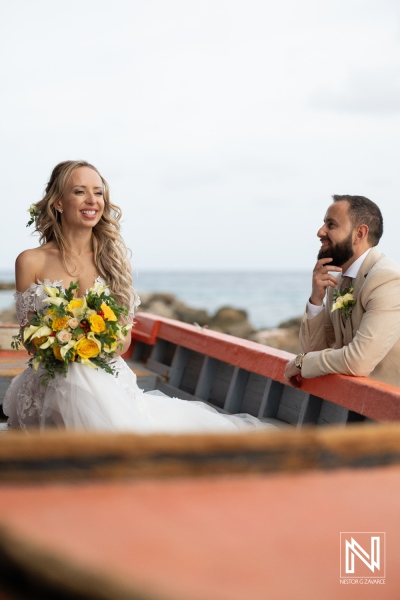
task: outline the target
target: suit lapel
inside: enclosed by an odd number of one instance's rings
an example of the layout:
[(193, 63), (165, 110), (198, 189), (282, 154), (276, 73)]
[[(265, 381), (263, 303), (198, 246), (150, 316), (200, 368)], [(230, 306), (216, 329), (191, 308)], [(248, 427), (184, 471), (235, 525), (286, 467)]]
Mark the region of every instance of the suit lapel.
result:
[(382, 255), (382, 253), (378, 251), (376, 247), (373, 247), (363, 262), (360, 268), (354, 283), (354, 291), (353, 293), (356, 300), (360, 291), (371, 268)]
[[(334, 329), (336, 342), (334, 347), (339, 348), (350, 343), (353, 338), (353, 333), (352, 312), (349, 318), (344, 323), (343, 321), (339, 309), (330, 314)], [(370, 270), (375, 263), (382, 255), (374, 246), (368, 254), (361, 266), (354, 282), (354, 289), (353, 294), (356, 300)], [(333, 288), (329, 288), (327, 297), (330, 312), (333, 304)], [(340, 278), (337, 285), (340, 286)]]

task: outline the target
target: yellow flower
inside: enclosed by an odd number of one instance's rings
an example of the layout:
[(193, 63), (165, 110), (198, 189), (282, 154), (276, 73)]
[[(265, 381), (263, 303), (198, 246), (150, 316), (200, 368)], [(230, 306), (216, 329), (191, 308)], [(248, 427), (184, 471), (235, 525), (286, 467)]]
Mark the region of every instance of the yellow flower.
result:
[(67, 308), (68, 312), (73, 315), (73, 317), (78, 319), (80, 320), (84, 314), (87, 308), (86, 298), (74, 298), (68, 303)]
[(53, 349), (53, 353), (56, 359), (60, 361), (62, 361), (64, 360), (61, 354), (61, 350), (60, 346), (54, 346)]
[(343, 296), (343, 305), (346, 306), (353, 301), (354, 301), (354, 296), (350, 293), (348, 293)]
[(83, 299), (79, 298), (74, 298), (76, 299), (73, 299), (68, 303), (67, 308), (68, 311), (72, 312), (73, 309), (77, 308), (81, 308), (83, 304)]
[(68, 317), (57, 317), (53, 320), (52, 325), (52, 327), (54, 331), (60, 331), (64, 329), (69, 319)]
[(336, 300), (337, 301), (333, 304), (331, 312), (333, 312), (338, 309), (341, 309), (343, 306), (343, 296), (339, 296)]
[(100, 333), (104, 331), (105, 331), (106, 327), (104, 319), (99, 315), (95, 314), (94, 314), (89, 317), (91, 331), (95, 333)]
[(41, 337), (33, 339), (34, 346), (38, 349), (40, 345), (44, 343), (47, 339), (47, 337), (45, 336), (41, 336)]
[(89, 359), (94, 357), (98, 355), (100, 351), (97, 343), (92, 339), (88, 339), (87, 337), (83, 337), (77, 342), (75, 349), (77, 354), (83, 359)]
[(104, 319), (108, 320), (109, 321), (117, 321), (117, 317), (116, 316), (110, 307), (103, 302), (100, 307), (104, 314)]

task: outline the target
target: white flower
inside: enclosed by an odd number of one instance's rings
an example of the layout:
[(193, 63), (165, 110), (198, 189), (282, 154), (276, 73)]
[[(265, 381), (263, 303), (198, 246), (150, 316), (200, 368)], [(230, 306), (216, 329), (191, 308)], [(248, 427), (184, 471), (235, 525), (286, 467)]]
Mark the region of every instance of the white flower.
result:
[[(90, 291), (94, 294), (98, 295), (99, 297), (104, 291), (105, 293), (107, 289), (108, 291), (108, 286), (102, 281), (96, 281), (92, 288), (88, 291)], [(106, 295), (109, 295), (109, 293), (107, 294), (106, 292)]]
[(50, 297), (56, 297), (59, 292), (59, 291), (56, 287), (48, 285), (46, 283), (44, 284), (43, 285), (43, 291)]
[(53, 314), (48, 314), (44, 316), (43, 320), (45, 323), (45, 324), (50, 326), (55, 317)]
[(60, 331), (59, 331), (56, 336), (60, 343), (64, 344), (68, 343), (71, 339), (72, 337), (71, 333), (64, 329)]
[(68, 351), (76, 346), (76, 341), (72, 340), (71, 339), (68, 343), (61, 347), (60, 348), (60, 353), (63, 359), (64, 359)]
[(54, 336), (50, 336), (52, 337), (48, 337), (47, 341), (40, 345), (40, 349), (46, 349), (53, 345), (55, 343), (56, 337)]
[(58, 306), (64, 305), (68, 304), (68, 300), (65, 299), (60, 297), (48, 297), (50, 298), (43, 299), (42, 302), (48, 304), (52, 304)]
[(24, 330), (24, 342), (26, 342), (30, 337), (32, 341), (35, 338), (43, 337), (43, 336), (47, 337), (48, 336), (52, 333), (52, 329), (45, 325), (41, 326), (34, 326), (32, 325), (30, 326)]
[[(126, 336), (130, 329), (131, 329), (133, 325), (134, 324), (130, 323), (122, 326), (118, 325), (117, 334), (116, 334), (118, 339), (124, 341), (126, 338)], [(125, 334), (124, 332), (125, 330)]]
[(80, 363), (97, 370), (99, 368), (94, 364), (92, 363), (90, 359), (80, 357)]
[(30, 220), (29, 221), (26, 226), (30, 226), (33, 222), (34, 223), (36, 219), (39, 214), (39, 210), (36, 204), (31, 204), (28, 210), (30, 216)]
[(71, 329), (75, 329), (79, 324), (79, 322), (77, 318), (73, 317), (72, 319), (71, 317), (67, 323), (67, 324)]

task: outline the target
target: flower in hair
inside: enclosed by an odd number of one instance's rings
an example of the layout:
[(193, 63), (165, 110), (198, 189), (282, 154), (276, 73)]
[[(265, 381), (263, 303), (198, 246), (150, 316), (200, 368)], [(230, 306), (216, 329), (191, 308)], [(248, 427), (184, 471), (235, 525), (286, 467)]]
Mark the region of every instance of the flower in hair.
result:
[(30, 219), (26, 225), (26, 227), (28, 227), (33, 224), (36, 220), (37, 216), (39, 215), (39, 211), (37, 205), (33, 203), (34, 204), (31, 204), (28, 210), (28, 211), (30, 215)]

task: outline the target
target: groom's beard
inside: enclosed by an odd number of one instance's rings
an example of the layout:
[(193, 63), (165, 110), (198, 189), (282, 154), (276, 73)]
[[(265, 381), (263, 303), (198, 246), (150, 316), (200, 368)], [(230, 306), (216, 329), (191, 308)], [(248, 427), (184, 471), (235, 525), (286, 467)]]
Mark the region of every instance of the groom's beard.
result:
[(352, 245), (352, 231), (347, 238), (341, 242), (339, 242), (326, 249), (321, 249), (318, 254), (318, 260), (322, 258), (331, 258), (334, 260), (330, 264), (334, 266), (341, 266), (353, 257), (354, 251)]

